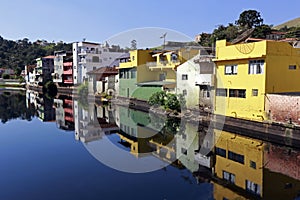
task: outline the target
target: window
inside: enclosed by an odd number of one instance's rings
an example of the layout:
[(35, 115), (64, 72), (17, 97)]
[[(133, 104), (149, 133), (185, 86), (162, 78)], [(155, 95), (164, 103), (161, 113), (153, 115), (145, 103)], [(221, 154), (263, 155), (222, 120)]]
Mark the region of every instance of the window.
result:
[(228, 159), (232, 160), (239, 163), (244, 164), (244, 156), (240, 154), (235, 153), (231, 151), (228, 151)]
[(227, 97), (227, 89), (221, 88), (217, 88), (216, 91), (216, 96), (222, 96)]
[(222, 157), (226, 158), (226, 150), (221, 148), (216, 147), (215, 149), (216, 155), (218, 155)]
[(122, 79), (126, 76), (124, 76), (125, 72), (124, 71), (120, 71), (120, 79)]
[(252, 96), (258, 96), (258, 89), (252, 89)]
[(185, 155), (187, 155), (187, 149), (183, 148), (181, 148), (181, 153)]
[(132, 61), (136, 60), (135, 59), (134, 55), (133, 57), (132, 55)]
[(225, 68), (225, 75), (236, 75), (237, 73), (237, 65), (226, 65)]
[(223, 172), (223, 179), (233, 184), (235, 184), (235, 175), (231, 173), (224, 171)]
[(136, 69), (132, 69), (134, 70), (131, 70), (131, 79), (137, 78), (136, 77)]
[(229, 89), (229, 97), (244, 98), (246, 98), (246, 90), (244, 89)]
[(251, 181), (247, 180), (246, 181), (246, 190), (257, 195), (260, 195), (260, 185), (257, 184)]
[(99, 61), (99, 57), (97, 56), (93, 56), (92, 58), (92, 62), (94, 62), (98, 63)]
[(264, 66), (264, 60), (252, 60), (250, 61), (249, 62), (249, 69), (248, 74), (263, 74)]
[(182, 74), (182, 80), (188, 80), (188, 75), (186, 74)]
[(250, 167), (254, 169), (256, 169), (256, 162), (255, 162), (251, 160), (250, 161)]
[(185, 88), (183, 91), (183, 95), (186, 96), (187, 94), (187, 90)]
[(289, 70), (296, 70), (297, 66), (296, 68), (296, 65), (289, 65)]

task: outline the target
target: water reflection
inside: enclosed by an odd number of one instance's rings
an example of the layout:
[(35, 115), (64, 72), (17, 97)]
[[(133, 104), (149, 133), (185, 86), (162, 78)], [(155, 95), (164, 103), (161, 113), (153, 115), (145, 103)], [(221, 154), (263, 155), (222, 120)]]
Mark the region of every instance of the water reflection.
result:
[(280, 146), (259, 140), (249, 138), (225, 131), (215, 129), (211, 130), (199, 123), (192, 123), (188, 121), (156, 115), (152, 113), (146, 113), (114, 105), (103, 106), (95, 103), (91, 103), (83, 108), (77, 100), (67, 96), (60, 96), (54, 99), (33, 91), (28, 91), (24, 93), (10, 91), (0, 91), (0, 116), (2, 123), (18, 118), (30, 121), (35, 116), (39, 118), (44, 122), (55, 122), (58, 128), (67, 131), (74, 131), (74, 138), (83, 143), (92, 152), (100, 149), (93, 148), (100, 145), (106, 145), (105, 141), (112, 145), (106, 146), (105, 152), (101, 150), (101, 154), (105, 153), (109, 156), (115, 155), (112, 146), (121, 150), (125, 154), (116, 153), (126, 158), (123, 162), (131, 162), (136, 166), (150, 165), (157, 162), (162, 169), (170, 164), (179, 169), (187, 168), (191, 175), (181, 175), (183, 180), (193, 184), (206, 182), (212, 185), (213, 199), (294, 199), (299, 196), (300, 188), (300, 151), (292, 148)]

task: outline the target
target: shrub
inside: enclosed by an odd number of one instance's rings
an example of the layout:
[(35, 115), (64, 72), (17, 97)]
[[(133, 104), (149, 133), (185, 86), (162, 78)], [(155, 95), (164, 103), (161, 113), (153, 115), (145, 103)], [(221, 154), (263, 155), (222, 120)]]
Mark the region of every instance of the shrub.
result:
[(178, 100), (176, 95), (174, 94), (167, 94), (167, 99), (165, 104), (165, 108), (168, 108), (172, 110), (178, 110), (179, 112), (180, 108), (180, 104)]
[(10, 75), (8, 74), (2, 74), (2, 78), (5, 79), (10, 79)]
[(155, 93), (149, 98), (148, 103), (153, 106), (155, 105), (158, 106), (162, 105), (160, 106), (164, 106), (165, 104), (166, 93), (164, 91), (160, 91)]

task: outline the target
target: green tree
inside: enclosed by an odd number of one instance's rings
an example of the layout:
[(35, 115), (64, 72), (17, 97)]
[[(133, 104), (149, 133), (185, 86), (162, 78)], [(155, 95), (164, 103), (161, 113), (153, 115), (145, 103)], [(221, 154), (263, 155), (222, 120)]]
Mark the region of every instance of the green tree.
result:
[(255, 10), (245, 10), (240, 14), (239, 18), (236, 22), (236, 24), (242, 28), (246, 28), (247, 29), (259, 26), (263, 24), (263, 20), (259, 12)]

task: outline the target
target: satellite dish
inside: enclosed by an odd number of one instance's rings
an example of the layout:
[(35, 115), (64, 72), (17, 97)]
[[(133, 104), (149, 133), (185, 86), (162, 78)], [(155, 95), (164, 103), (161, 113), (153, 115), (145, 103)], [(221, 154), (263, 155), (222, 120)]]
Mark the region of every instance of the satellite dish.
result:
[(246, 40), (250, 35), (254, 32), (255, 28), (250, 28), (252, 29), (249, 29), (245, 31), (230, 43), (235, 44), (236, 44)]

